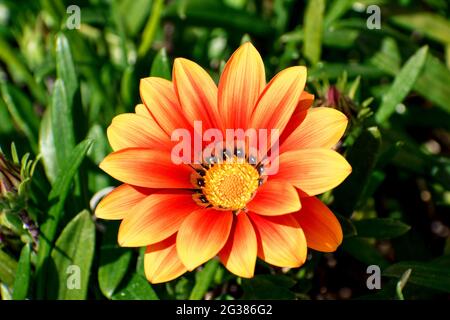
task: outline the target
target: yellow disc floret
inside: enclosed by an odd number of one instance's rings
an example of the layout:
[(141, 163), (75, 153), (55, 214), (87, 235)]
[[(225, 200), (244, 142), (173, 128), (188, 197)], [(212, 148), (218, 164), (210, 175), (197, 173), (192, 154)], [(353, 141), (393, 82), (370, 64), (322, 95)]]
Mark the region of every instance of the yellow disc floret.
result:
[(231, 210), (236, 210), (243, 209), (252, 198), (259, 185), (259, 173), (252, 165), (246, 162), (236, 162), (233, 161), (216, 164), (208, 169), (204, 177), (204, 182), (203, 193), (210, 204), (216, 207)]

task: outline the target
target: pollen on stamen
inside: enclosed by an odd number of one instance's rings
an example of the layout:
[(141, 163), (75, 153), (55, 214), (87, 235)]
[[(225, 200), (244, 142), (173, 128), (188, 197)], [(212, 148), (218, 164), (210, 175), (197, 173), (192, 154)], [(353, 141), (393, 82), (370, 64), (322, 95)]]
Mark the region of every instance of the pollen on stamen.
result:
[(205, 174), (201, 178), (193, 179), (196, 183), (196, 187), (200, 187), (200, 189), (194, 198), (201, 206), (209, 205), (219, 209), (231, 210), (236, 211), (245, 208), (246, 204), (252, 199), (261, 183), (260, 173), (254, 166), (245, 161), (243, 161), (235, 155), (227, 158), (222, 162), (217, 162), (212, 166), (205, 170)]

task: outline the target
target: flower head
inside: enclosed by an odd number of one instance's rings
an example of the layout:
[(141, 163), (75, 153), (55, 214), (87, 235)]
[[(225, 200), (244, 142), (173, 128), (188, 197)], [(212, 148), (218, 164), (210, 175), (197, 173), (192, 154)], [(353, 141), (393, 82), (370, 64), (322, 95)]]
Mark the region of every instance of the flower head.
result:
[[(352, 168), (343, 157), (332, 149), (344, 133), (348, 119), (339, 111), (329, 108), (310, 108), (314, 97), (305, 91), (306, 68), (299, 66), (288, 68), (280, 72), (267, 85), (263, 62), (257, 50), (249, 43), (244, 43), (232, 56), (227, 63), (217, 86), (205, 70), (192, 61), (180, 58), (174, 61), (172, 82), (160, 78), (150, 77), (141, 80), (140, 91), (143, 104), (137, 106), (135, 112), (116, 116), (108, 129), (108, 137), (114, 152), (107, 156), (100, 165), (103, 170), (123, 183), (102, 200), (95, 211), (99, 218), (122, 220), (119, 231), (119, 245), (130, 247), (147, 246), (145, 257), (145, 272), (149, 281), (155, 283), (169, 281), (217, 256), (228, 270), (239, 276), (253, 277), (257, 256), (271, 265), (282, 267), (299, 267), (305, 262), (307, 247), (322, 251), (334, 251), (342, 240), (341, 228), (335, 216), (314, 196), (338, 186), (349, 174)], [(268, 139), (261, 139), (261, 132), (276, 132)], [(259, 144), (253, 143), (256, 134)], [(201, 129), (195, 124), (201, 120)], [(234, 129), (230, 138), (229, 129)]]

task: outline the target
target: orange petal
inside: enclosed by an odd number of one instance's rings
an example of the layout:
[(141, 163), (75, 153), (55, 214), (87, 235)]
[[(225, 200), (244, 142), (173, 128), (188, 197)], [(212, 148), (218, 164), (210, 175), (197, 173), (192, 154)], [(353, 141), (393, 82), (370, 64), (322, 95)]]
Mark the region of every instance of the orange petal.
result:
[(137, 104), (135, 108), (135, 113), (138, 115), (143, 116), (150, 119), (154, 120), (149, 111), (147, 107), (143, 104)]
[(219, 82), (218, 97), (218, 105), (221, 118), (223, 119), (225, 128), (240, 128), (247, 129), (253, 109), (261, 92), (265, 86), (265, 72), (263, 62), (258, 52), (250, 42), (246, 42), (235, 51), (225, 66)]
[(298, 211), (301, 207), (299, 196), (295, 188), (289, 183), (282, 181), (275, 181), (270, 179), (259, 188), (254, 198), (246, 207), (251, 211), (263, 215), (272, 216), (281, 215)]
[(198, 208), (198, 205), (193, 201), (191, 192), (166, 193), (168, 191), (163, 192), (151, 195), (142, 201), (133, 208), (133, 212), (125, 217), (120, 226), (118, 237), (118, 241), (121, 246), (128, 247), (137, 247), (144, 246), (161, 241), (177, 232), (181, 224), (187, 216)]
[(304, 148), (330, 148), (337, 143), (344, 133), (348, 122), (347, 117), (341, 112), (331, 108), (323, 107), (315, 108), (309, 110), (304, 120), (291, 134), (282, 144), (280, 149), (280, 153), (292, 150), (296, 150)]
[(343, 237), (342, 229), (338, 220), (328, 207), (315, 197), (310, 197), (306, 198), (302, 198), (302, 209), (298, 212), (293, 214), (293, 215), (301, 226), (305, 234), (308, 248), (324, 252), (331, 252), (335, 251), (342, 241)]
[(178, 99), (175, 93), (172, 83), (166, 79), (154, 77), (142, 78), (140, 84), (140, 91), (141, 99), (147, 107), (150, 113), (156, 121), (167, 134), (170, 137), (172, 133), (175, 129), (182, 128), (188, 129), (193, 123), (189, 124), (182, 114)]
[(340, 154), (333, 150), (325, 149), (304, 149), (295, 151), (289, 151), (281, 154), (279, 158), (279, 170), (277, 174), (272, 177), (272, 179), (279, 180), (283, 180), (288, 182), (300, 189), (310, 196), (322, 193), (335, 187), (341, 183), (351, 172), (351, 167), (345, 159)]
[(171, 156), (169, 152), (139, 148), (130, 148), (110, 153), (100, 164), (100, 168), (116, 179), (125, 183), (143, 187), (154, 188), (192, 188), (190, 181), (190, 176), (193, 170), (188, 166), (183, 164), (179, 165), (174, 164), (171, 160)]
[(220, 251), (219, 256), (225, 267), (231, 272), (239, 276), (247, 278), (253, 278), (257, 255), (257, 244), (256, 235), (252, 225), (246, 213), (242, 212), (234, 219), (233, 227), (227, 242), (223, 249)]
[(253, 223), (256, 232), (258, 243), (258, 256), (265, 261), (270, 264), (281, 267), (298, 267), (306, 261), (307, 249), (305, 237), (300, 226), (292, 215), (270, 216), (263, 216), (253, 213), (249, 213), (249, 217)]
[(310, 108), (314, 100), (314, 95), (307, 92), (303, 91), (299, 97), (299, 101), (296, 108), (282, 133), (280, 137), (280, 145), (282, 145), (283, 141), (302, 123), (306, 116), (309, 108)]
[(169, 238), (158, 243), (148, 246), (144, 258), (144, 267), (146, 278), (153, 284), (165, 282), (172, 280), (184, 274), (187, 270), (178, 257), (176, 249), (176, 235), (174, 235)]
[(280, 135), (288, 122), (297, 106), (301, 94), (305, 85), (307, 73), (305, 67), (301, 66), (287, 68), (280, 72), (267, 84), (258, 101), (253, 114), (250, 127), (257, 129), (280, 129)]
[(136, 187), (127, 184), (123, 184), (116, 188), (101, 200), (97, 206), (95, 210), (95, 214), (97, 218), (105, 219), (110, 220), (118, 220), (122, 219), (129, 214), (131, 209), (138, 203), (149, 195), (154, 192), (154, 189), (148, 189), (144, 188)]
[(185, 219), (180, 228), (177, 235), (177, 251), (181, 260), (188, 270), (192, 270), (215, 256), (224, 246), (228, 238), (232, 224), (233, 218), (233, 214), (229, 211), (219, 211), (212, 209), (201, 209), (192, 213)]
[(219, 120), (217, 105), (217, 86), (205, 70), (197, 64), (189, 60), (181, 58), (177, 58), (174, 62), (173, 69), (173, 80), (175, 91), (178, 97), (183, 113), (188, 121), (192, 126), (194, 121), (202, 121), (203, 129), (214, 128), (220, 128), (218, 118)]
[(162, 148), (170, 149), (172, 144), (169, 137), (167, 135), (153, 119), (135, 114), (131, 113), (127, 113), (116, 116), (113, 120), (107, 131), (108, 139), (113, 150), (115, 151), (127, 148), (132, 148), (136, 147), (161, 149)]

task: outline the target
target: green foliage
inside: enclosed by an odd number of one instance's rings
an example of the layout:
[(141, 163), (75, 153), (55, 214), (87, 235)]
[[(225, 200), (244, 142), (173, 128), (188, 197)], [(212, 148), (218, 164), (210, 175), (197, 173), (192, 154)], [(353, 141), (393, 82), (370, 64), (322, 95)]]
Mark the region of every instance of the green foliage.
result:
[(12, 298), (15, 300), (23, 300), (27, 298), (28, 290), (30, 285), (31, 275), (31, 245), (27, 244), (23, 246), (17, 266), (13, 289), (13, 293)]
[[(91, 265), (94, 257), (95, 235), (95, 227), (90, 214), (87, 210), (81, 212), (66, 225), (56, 242), (51, 254), (51, 258), (48, 264), (48, 268), (47, 297), (52, 299), (67, 300), (78, 300), (87, 298)], [(73, 245), (76, 241), (83, 245)], [(71, 267), (75, 267), (80, 269), (71, 269)], [(75, 278), (79, 275), (79, 279)]]
[(111, 298), (127, 272), (132, 258), (132, 252), (118, 246), (116, 239), (117, 235), (117, 228), (113, 228), (113, 226), (109, 226), (103, 236), (102, 243), (100, 249), (100, 266), (98, 272), (98, 278), (100, 290), (107, 298)]
[[(28, 7), (13, 1), (3, 1), (0, 22), (0, 148), (18, 167), (20, 179), (18, 190), (0, 196), (0, 292), (2, 299), (306, 299), (342, 298), (340, 289), (352, 286), (352, 298), (375, 299), (449, 299), (450, 242), (449, 238), (450, 178), (450, 34), (449, 5), (444, 1), (275, 0), (271, 1), (233, 0), (126, 0), (122, 1), (84, 1), (81, 7), (81, 26), (70, 30), (65, 23), (68, 17), (65, 1), (33, 1)], [(301, 64), (308, 67), (307, 91), (315, 95), (314, 106), (333, 107), (345, 113), (349, 120), (347, 131), (336, 148), (352, 164), (352, 174), (337, 188), (320, 196), (336, 215), (343, 229), (344, 241), (335, 253), (322, 254), (310, 249), (307, 262), (299, 269), (276, 268), (259, 261), (253, 279), (243, 279), (229, 273), (217, 258), (167, 284), (152, 285), (144, 278), (144, 249), (120, 248), (117, 243), (118, 224), (94, 218), (93, 212), (99, 200), (116, 182), (99, 169), (98, 165), (111, 150), (107, 140), (107, 128), (115, 115), (132, 111), (140, 101), (139, 80), (150, 75), (171, 80), (173, 60), (177, 57), (189, 58), (205, 68), (217, 84), (225, 62), (243, 41), (252, 41), (264, 60), (268, 82), (281, 69)], [(365, 288), (367, 265), (380, 265), (383, 276), (383, 289), (376, 293)], [(382, 12), (381, 29), (368, 30), (366, 6), (378, 4)], [(68, 278), (77, 273), (70, 266), (78, 266), (81, 272), (79, 289), (68, 289)], [(8, 154), (12, 141), (15, 147)]]

